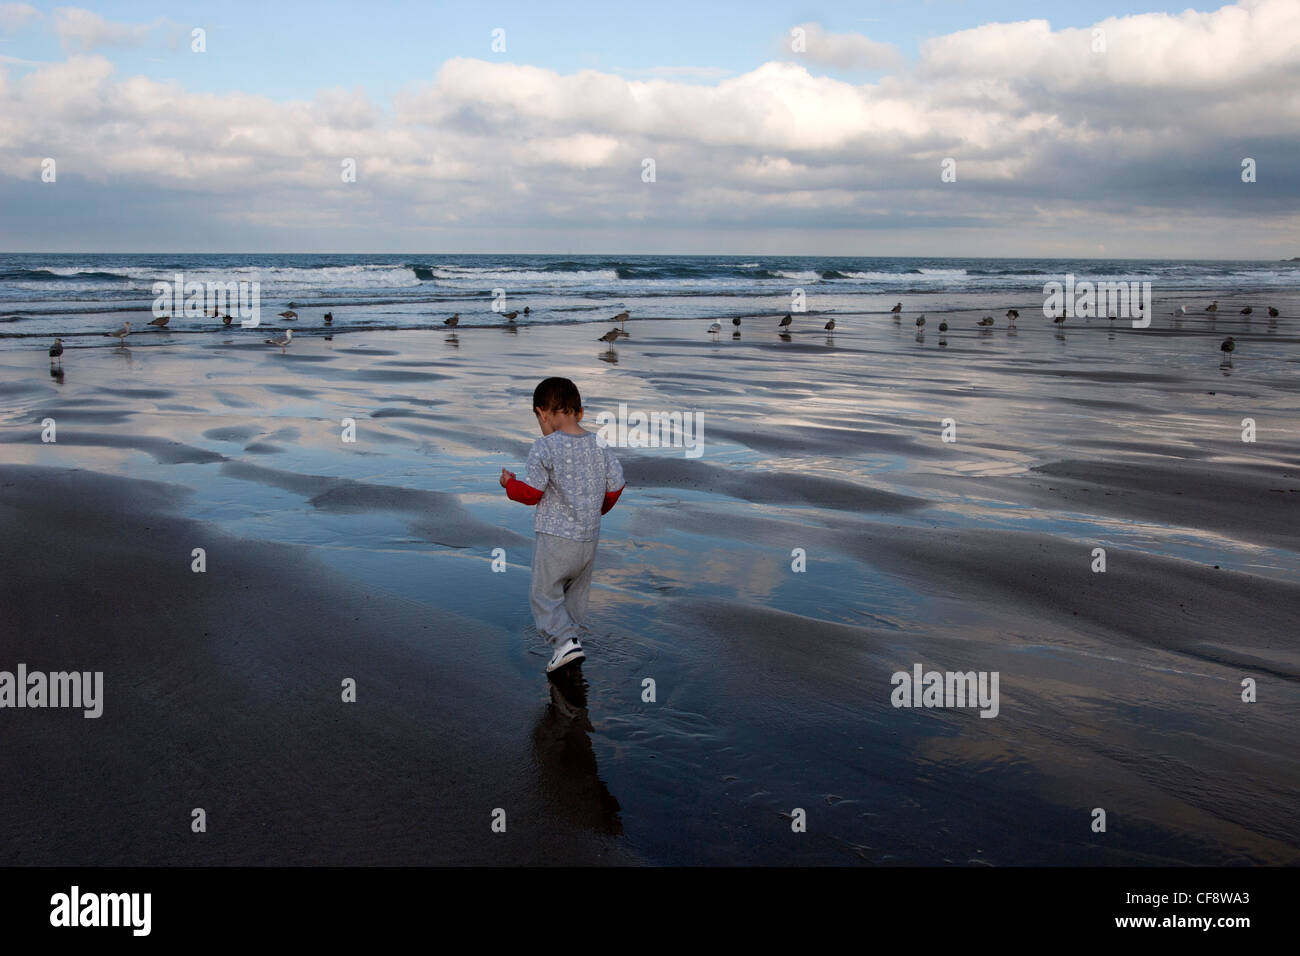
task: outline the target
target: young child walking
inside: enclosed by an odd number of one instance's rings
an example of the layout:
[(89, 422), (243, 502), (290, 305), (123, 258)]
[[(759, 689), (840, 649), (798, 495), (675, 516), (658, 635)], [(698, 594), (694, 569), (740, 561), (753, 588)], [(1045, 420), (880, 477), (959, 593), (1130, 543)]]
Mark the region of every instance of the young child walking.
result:
[(531, 445), (523, 481), (503, 467), (499, 481), (510, 499), (538, 508), (533, 522), (536, 539), (529, 601), (537, 627), (555, 649), (546, 669), (549, 673), (585, 657), (579, 638), (579, 627), (584, 623), (602, 516), (615, 505), (625, 486), (621, 465), (611, 450), (598, 442), (595, 434), (578, 426), (584, 413), (578, 388), (567, 378), (553, 377), (542, 380), (533, 393), (533, 407), (542, 435)]

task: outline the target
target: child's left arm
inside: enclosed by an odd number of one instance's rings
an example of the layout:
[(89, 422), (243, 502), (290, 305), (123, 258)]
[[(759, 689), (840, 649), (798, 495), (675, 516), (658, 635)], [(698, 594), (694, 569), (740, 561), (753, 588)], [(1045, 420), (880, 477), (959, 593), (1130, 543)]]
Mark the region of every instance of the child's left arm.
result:
[(617, 502), (626, 485), (621, 465), (614, 454), (607, 448), (605, 448), (606, 484), (606, 492), (603, 499), (601, 510), (602, 516), (610, 511)]

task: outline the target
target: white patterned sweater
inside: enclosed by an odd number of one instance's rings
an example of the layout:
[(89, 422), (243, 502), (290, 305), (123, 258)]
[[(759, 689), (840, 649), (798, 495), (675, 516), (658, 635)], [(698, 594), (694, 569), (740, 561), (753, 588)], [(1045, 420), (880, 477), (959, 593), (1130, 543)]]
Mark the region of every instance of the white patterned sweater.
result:
[(522, 481), (543, 493), (534, 518), (534, 531), (582, 541), (599, 539), (600, 520), (607, 493), (620, 491), (625, 483), (621, 465), (611, 449), (601, 445), (594, 433), (586, 432), (581, 436), (555, 431), (536, 440), (531, 447)]

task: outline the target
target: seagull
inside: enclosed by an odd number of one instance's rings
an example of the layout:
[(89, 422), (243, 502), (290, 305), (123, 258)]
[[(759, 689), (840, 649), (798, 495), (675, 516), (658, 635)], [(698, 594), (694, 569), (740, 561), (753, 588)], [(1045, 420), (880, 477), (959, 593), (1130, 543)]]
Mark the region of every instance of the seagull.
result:
[(941, 321), (939, 328), (939, 332), (947, 332), (949, 327), (947, 321)]
[(731, 321), (734, 327), (738, 329), (741, 325), (741, 318), (737, 316), (738, 317), (733, 317)]
[(715, 334), (721, 331), (721, 324), (715, 320), (710, 326), (708, 330), (709, 333), (713, 333)]
[(281, 347), (283, 353), (285, 349), (290, 342), (292, 337), (292, 330), (286, 330), (283, 336), (277, 338), (264, 340), (266, 344), (270, 344)]
[(233, 319), (231, 315), (227, 314), (222, 317), (223, 325), (229, 327), (232, 323)]
[(1207, 312), (1212, 313), (1217, 312), (1218, 308), (1217, 300), (1216, 300), (1204, 310)]
[(925, 324), (926, 319), (924, 313), (915, 320), (915, 325), (919, 328), (923, 328)]
[(778, 330), (788, 327), (792, 324), (792, 315), (788, 312), (781, 320), (778, 327)]
[(1279, 310), (1274, 307), (1268, 307), (1268, 315), (1275, 318), (1279, 316)]
[(991, 317), (983, 317), (978, 321), (978, 325), (983, 326), (992, 326), (994, 323), (994, 319)]
[(333, 319), (332, 311), (325, 313), (324, 318), (324, 323), (328, 325), (333, 323)]
[(630, 312), (625, 310), (614, 316), (611, 321), (619, 322), (621, 326), (630, 316)]
[(290, 310), (279, 313), (279, 316), (288, 320), (295, 320), (298, 318), (298, 314), (295, 311)]
[(832, 317), (824, 326), (824, 330), (830, 332), (834, 331), (836, 325), (835, 321)]
[(1008, 319), (1012, 322), (1019, 317), (1019, 312), (1014, 309), (1010, 309), (1006, 314)]
[(61, 361), (61, 356), (64, 352), (61, 338), (56, 338), (49, 350), (49, 355), (52, 365), (55, 360)]
[(454, 327), (458, 326), (459, 320), (459, 314), (457, 313), (452, 316), (444, 320), (444, 325), (454, 328)]
[(518, 315), (518, 310), (504, 313), (504, 317), (511, 321), (513, 321)]
[(148, 325), (163, 328), (167, 326), (170, 316), (165, 315), (154, 318)]
[(119, 342), (124, 344), (124, 339), (130, 333), (131, 325), (130, 321), (126, 321), (120, 329), (105, 333), (105, 335), (115, 337), (119, 339)]
[(1253, 311), (1252, 307), (1248, 306), (1239, 311), (1241, 315), (1250, 315)]
[(902, 305), (899, 301), (890, 311), (895, 314), (901, 313), (902, 309)]
[(1229, 337), (1221, 343), (1220, 350), (1226, 353), (1230, 353), (1234, 351), (1236, 347), (1234, 337)]
[(598, 338), (598, 340), (612, 344), (619, 338), (619, 329), (612, 329), (602, 336)]

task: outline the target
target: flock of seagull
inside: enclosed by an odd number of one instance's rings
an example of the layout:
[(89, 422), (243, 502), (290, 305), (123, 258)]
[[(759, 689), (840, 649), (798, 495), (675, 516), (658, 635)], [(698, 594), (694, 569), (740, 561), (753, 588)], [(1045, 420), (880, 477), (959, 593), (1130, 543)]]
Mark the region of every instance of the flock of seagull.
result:
[[(793, 314), (787, 313), (780, 320), (776, 330), (784, 338), (788, 338), (793, 321)], [(1014, 329), (1020, 314), (1017, 309), (1010, 309), (1005, 313), (1009, 328)], [(1230, 336), (1219, 345), (1222, 352), (1231, 353), (1236, 349), (1235, 339)], [(993, 316), (984, 316), (975, 323), (979, 328), (989, 328), (996, 324)], [(889, 310), (896, 322), (900, 322), (904, 304), (899, 302)], [(920, 333), (926, 326), (926, 316), (923, 312), (913, 322)], [(1218, 311), (1218, 301), (1214, 300), (1204, 311), (1213, 319)], [(722, 324), (715, 320), (708, 328), (708, 334), (715, 335), (722, 331)], [(833, 332), (836, 327), (835, 318), (830, 318), (823, 327), (825, 332)], [(601, 341), (612, 342), (616, 340), (618, 329), (601, 337)], [(937, 330), (943, 334), (949, 331), (949, 322), (941, 319)], [(1063, 326), (1067, 317), (1062, 314), (1053, 318), (1053, 325)], [(1267, 311), (1270, 318), (1278, 318), (1280, 313), (1279, 309), (1269, 306)], [(1240, 316), (1250, 316), (1254, 310), (1250, 305), (1240, 309)], [(1183, 305), (1172, 315), (1183, 316), (1188, 314), (1187, 306)], [(735, 336), (739, 337), (740, 318), (736, 317), (731, 320), (736, 329)], [(1116, 321), (1117, 316), (1108, 316), (1110, 321)]]
[[(612, 346), (620, 338), (631, 336), (624, 328), (631, 312), (625, 310), (612, 317), (611, 321), (620, 323), (597, 339)], [(265, 339), (263, 343), (281, 348), (282, 354), (292, 342), (292, 329), (286, 329), (282, 335)], [(107, 337), (115, 337), (122, 347), (132, 328), (130, 321), (125, 321), (119, 329), (103, 333)], [(792, 313), (786, 313), (779, 321), (776, 331), (784, 338), (788, 338), (794, 320)], [(51, 363), (60, 363), (64, 350), (62, 339), (57, 337), (49, 349)], [(526, 305), (523, 310), (514, 310), (502, 314), (512, 328), (518, 315), (528, 316), (532, 309)], [(1220, 344), (1220, 350), (1227, 354), (1236, 350), (1236, 340), (1230, 336)], [(167, 327), (171, 316), (163, 315), (153, 319), (148, 325), (162, 329)], [(290, 308), (277, 314), (287, 321), (297, 321), (299, 316), (290, 302)], [(1010, 309), (1005, 313), (1009, 328), (1014, 328), (1020, 313), (1015, 309)], [(443, 320), (444, 325), (453, 330), (460, 324), (459, 312)], [(984, 316), (976, 322), (977, 327), (988, 328), (996, 324), (993, 316)], [(904, 304), (900, 302), (889, 310), (896, 322), (900, 322)], [(225, 327), (232, 326), (233, 317), (228, 314), (221, 316), (215, 308), (211, 318), (221, 318)], [(1203, 310), (1214, 320), (1219, 310), (1217, 299)], [(924, 312), (913, 321), (917, 329), (922, 332), (927, 324)], [(716, 335), (722, 331), (722, 324), (715, 320), (708, 328), (708, 334)], [(833, 332), (836, 327), (836, 319), (830, 318), (823, 326), (824, 332)], [(734, 336), (739, 337), (742, 321), (740, 317), (733, 317)], [(1266, 311), (1271, 319), (1280, 316), (1279, 309), (1269, 306)], [(1187, 308), (1185, 304), (1172, 314), (1177, 317), (1189, 315)], [(325, 312), (323, 318), (324, 325), (331, 326), (333, 322), (332, 312)], [(947, 333), (950, 324), (943, 319), (938, 326), (939, 333)], [(1058, 326), (1064, 326), (1066, 315), (1058, 315), (1052, 321)], [(1249, 317), (1254, 311), (1251, 306), (1246, 306), (1238, 314)], [(1111, 316), (1109, 321), (1115, 321), (1117, 317)]]

